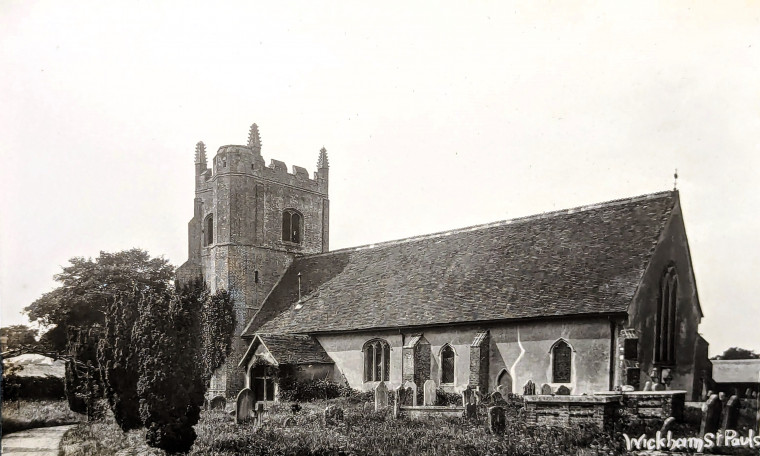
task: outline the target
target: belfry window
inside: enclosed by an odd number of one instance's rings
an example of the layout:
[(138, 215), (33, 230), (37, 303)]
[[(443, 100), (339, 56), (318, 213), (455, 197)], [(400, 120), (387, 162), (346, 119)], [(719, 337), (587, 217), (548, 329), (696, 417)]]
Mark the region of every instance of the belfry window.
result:
[(283, 211), (282, 222), (282, 241), (300, 244), (301, 240), (302, 224), (302, 215), (295, 210), (290, 209)]
[(572, 348), (563, 340), (559, 340), (552, 348), (552, 373), (553, 383), (570, 383), (571, 379), (572, 361)]
[(667, 364), (673, 364), (675, 360), (676, 330), (676, 312), (678, 293), (678, 279), (675, 267), (671, 266), (664, 273), (660, 286), (660, 291), (657, 310), (657, 315), (655, 331), (655, 354), (654, 359), (656, 363)]
[(389, 381), (390, 355), (390, 347), (388, 343), (380, 338), (366, 342), (363, 348), (364, 364), (364, 382), (385, 381)]
[(450, 345), (446, 344), (441, 350), (440, 358), (441, 372), (441, 384), (453, 384), (455, 376), (455, 353), (453, 349)]
[(203, 239), (203, 245), (206, 246), (212, 245), (214, 242), (214, 231), (213, 214), (209, 214), (204, 220)]

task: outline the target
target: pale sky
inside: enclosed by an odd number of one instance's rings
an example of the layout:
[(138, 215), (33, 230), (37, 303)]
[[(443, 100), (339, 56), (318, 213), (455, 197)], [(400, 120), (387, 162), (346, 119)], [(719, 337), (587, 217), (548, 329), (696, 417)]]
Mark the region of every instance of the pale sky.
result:
[(760, 145), (760, 2), (393, 2), (223, 2), (199, 6), (194, 2), (0, 1), (0, 174), (1, 179), (0, 290), (2, 326), (27, 322), (20, 310), (57, 285), (51, 277), (72, 257), (139, 247), (179, 265), (187, 259), (187, 224), (193, 213), (193, 163), (195, 142), (205, 141), (210, 158), (222, 144), (245, 144), (250, 124), (259, 123), (266, 162), (273, 158), (314, 171), (320, 147), (326, 146), (330, 161), (330, 248), (341, 248), (671, 189), (675, 167), (704, 317), (700, 329), (710, 343), (712, 356), (733, 345), (760, 351), (758, 258)]

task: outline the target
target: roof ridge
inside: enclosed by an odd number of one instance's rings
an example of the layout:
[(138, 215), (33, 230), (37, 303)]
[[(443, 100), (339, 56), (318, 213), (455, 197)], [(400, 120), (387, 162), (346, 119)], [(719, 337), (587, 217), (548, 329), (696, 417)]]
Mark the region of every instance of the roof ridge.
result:
[(303, 255), (298, 259), (303, 259), (357, 251), (395, 245), (422, 240), (430, 239), (479, 230), (538, 220), (597, 209), (604, 207), (612, 207), (647, 200), (661, 198), (678, 192), (671, 190), (646, 194), (575, 207), (508, 219), (448, 230), (413, 236), (392, 240), (350, 247), (319, 253)]

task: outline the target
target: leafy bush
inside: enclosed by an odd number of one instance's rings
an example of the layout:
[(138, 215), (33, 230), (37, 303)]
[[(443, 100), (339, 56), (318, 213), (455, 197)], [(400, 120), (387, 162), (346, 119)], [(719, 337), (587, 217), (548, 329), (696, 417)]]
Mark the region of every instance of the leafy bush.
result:
[(462, 398), (461, 394), (447, 392), (441, 388), (436, 389), (436, 405), (443, 406), (447, 406), (452, 405), (461, 406), (463, 405)]
[(40, 400), (45, 399), (65, 399), (64, 379), (55, 377), (24, 377), (13, 375), (4, 375), (2, 381), (2, 397), (7, 400), (28, 399)]
[(281, 401), (309, 402), (307, 401), (334, 399), (340, 397), (347, 398), (351, 403), (367, 402), (373, 400), (375, 394), (371, 391), (363, 392), (353, 389), (348, 386), (337, 384), (326, 379), (298, 380), (291, 376), (280, 377), (278, 384), (279, 386), (279, 397)]

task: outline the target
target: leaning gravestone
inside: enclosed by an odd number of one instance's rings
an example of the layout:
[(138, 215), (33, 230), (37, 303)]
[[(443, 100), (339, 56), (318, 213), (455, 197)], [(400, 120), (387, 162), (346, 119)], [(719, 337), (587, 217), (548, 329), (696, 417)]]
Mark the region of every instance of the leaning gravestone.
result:
[(567, 386), (563, 385), (562, 385), (557, 389), (556, 394), (559, 395), (570, 395), (570, 390)]
[(423, 401), (423, 405), (428, 406), (435, 405), (436, 401), (436, 385), (434, 380), (426, 380), (423, 386), (423, 394), (424, 392)]
[(535, 395), (536, 393), (536, 388), (535, 383), (530, 380), (524, 385), (524, 395)]
[(255, 396), (252, 390), (248, 388), (243, 388), (238, 394), (236, 400), (236, 409), (235, 420), (236, 424), (240, 424), (249, 421), (253, 415), (255, 403), (256, 401)]
[(336, 425), (339, 421), (343, 421), (344, 417), (343, 409), (334, 405), (331, 405), (324, 409), (323, 420), (324, 424), (328, 426)]
[(505, 430), (506, 426), (506, 418), (504, 410), (501, 406), (494, 406), (488, 408), (488, 421), (489, 431), (494, 434), (503, 434)]
[(713, 394), (705, 403), (702, 408), (702, 417), (700, 429), (700, 435), (704, 435), (707, 433), (716, 433), (719, 427), (722, 408), (722, 403), (717, 395)]
[(553, 393), (550, 385), (544, 383), (541, 388), (541, 395), (552, 395)]
[(643, 391), (652, 391), (652, 382), (650, 381), (646, 381), (644, 386)]
[(738, 419), (739, 417), (741, 404), (738, 396), (733, 394), (729, 399), (725, 407), (725, 412), (723, 417), (722, 426), (723, 431), (729, 430), (737, 430)]
[(379, 411), (385, 409), (388, 405), (388, 390), (384, 382), (380, 382), (375, 389), (375, 411)]

